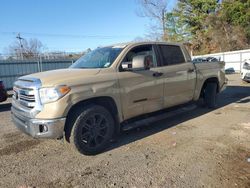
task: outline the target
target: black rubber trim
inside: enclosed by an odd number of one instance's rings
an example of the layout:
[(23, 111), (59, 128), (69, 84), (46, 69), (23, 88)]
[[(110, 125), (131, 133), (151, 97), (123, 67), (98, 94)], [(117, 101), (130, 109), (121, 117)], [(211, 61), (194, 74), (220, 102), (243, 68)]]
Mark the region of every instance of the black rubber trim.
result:
[(143, 99), (141, 99), (133, 101), (133, 103), (136, 103), (146, 101), (149, 99), (145, 98)]

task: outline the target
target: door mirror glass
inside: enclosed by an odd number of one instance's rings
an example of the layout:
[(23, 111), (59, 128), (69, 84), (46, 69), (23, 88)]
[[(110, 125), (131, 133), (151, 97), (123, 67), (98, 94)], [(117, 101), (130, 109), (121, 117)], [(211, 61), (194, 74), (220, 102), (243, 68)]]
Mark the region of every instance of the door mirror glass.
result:
[(131, 70), (132, 68), (132, 62), (122, 62), (122, 69), (125, 70)]
[(136, 71), (143, 70), (149, 70), (153, 65), (153, 59), (151, 55), (139, 55), (134, 57), (133, 56), (132, 62), (123, 62), (122, 64), (122, 68), (126, 70)]
[(150, 55), (139, 55), (134, 57), (133, 56), (132, 64), (132, 68), (136, 70), (149, 70), (152, 65), (152, 56)]

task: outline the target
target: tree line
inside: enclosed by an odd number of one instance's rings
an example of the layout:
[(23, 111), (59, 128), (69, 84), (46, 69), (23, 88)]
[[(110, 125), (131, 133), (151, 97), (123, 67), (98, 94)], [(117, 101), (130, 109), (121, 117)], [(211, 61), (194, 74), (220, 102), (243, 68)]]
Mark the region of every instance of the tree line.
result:
[(81, 57), (84, 54), (92, 50), (89, 47), (86, 51), (73, 53), (68, 53), (61, 51), (53, 51), (43, 52), (45, 48), (46, 49), (45, 45), (38, 39), (34, 38), (27, 39), (22, 37), (21, 36), (19, 32), (16, 37), (16, 40), (5, 49), (7, 56), (6, 60), (27, 60), (48, 59), (77, 59)]
[(151, 28), (151, 32), (150, 35), (159, 40), (190, 43), (193, 53), (195, 54), (204, 54), (216, 52), (228, 51), (245, 49), (250, 47), (250, 0), (178, 0), (175, 8), (168, 12), (167, 5), (168, 5), (166, 0), (138, 0), (138, 1), (142, 8), (139, 14), (141, 16), (150, 17), (154, 24)]

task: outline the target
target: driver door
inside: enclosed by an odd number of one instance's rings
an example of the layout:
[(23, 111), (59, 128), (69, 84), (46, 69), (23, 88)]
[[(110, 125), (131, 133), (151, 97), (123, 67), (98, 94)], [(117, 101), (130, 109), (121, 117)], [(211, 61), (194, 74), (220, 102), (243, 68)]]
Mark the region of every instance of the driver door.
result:
[(132, 64), (133, 57), (140, 55), (151, 55), (153, 60), (153, 61), (149, 70), (125, 70), (121, 67), (120, 71), (118, 74), (118, 79), (120, 87), (120, 93), (123, 115), (124, 119), (128, 119), (142, 114), (148, 113), (162, 109), (164, 106), (163, 94), (164, 90), (164, 81), (158, 73), (159, 67), (157, 67), (157, 59), (153, 45), (142, 45), (133, 48), (129, 51), (123, 60), (121, 65), (126, 64), (124, 65)]

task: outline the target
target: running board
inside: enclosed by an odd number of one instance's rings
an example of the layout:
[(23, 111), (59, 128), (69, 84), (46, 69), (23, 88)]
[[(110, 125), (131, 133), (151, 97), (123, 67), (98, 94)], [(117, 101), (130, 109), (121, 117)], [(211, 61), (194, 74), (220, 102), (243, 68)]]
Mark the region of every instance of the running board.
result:
[(188, 111), (193, 110), (197, 108), (197, 105), (193, 104), (191, 104), (184, 107), (181, 107), (177, 109), (166, 112), (164, 112), (160, 114), (149, 117), (143, 118), (140, 120), (139, 120), (129, 123), (123, 125), (122, 128), (123, 131), (127, 131), (133, 129), (143, 126), (146, 126), (154, 122), (158, 121), (174, 116)]

